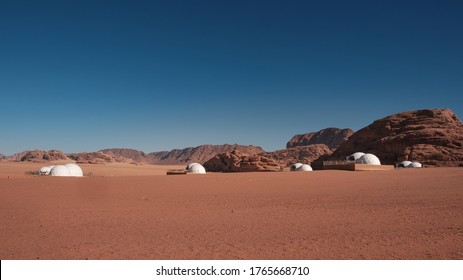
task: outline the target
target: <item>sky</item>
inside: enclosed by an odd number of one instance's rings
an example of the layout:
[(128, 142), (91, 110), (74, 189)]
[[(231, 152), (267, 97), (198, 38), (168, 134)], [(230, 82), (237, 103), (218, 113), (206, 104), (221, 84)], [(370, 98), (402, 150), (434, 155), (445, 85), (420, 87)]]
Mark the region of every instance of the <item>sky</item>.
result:
[(208, 144), (236, 143), (258, 145), (269, 151), (284, 148), (286, 143), (293, 135), (332, 127), (360, 129), (378, 119), (398, 112), (428, 108), (450, 108), (463, 119), (463, 2), (459, 1), (241, 1), (171, 1), (46, 1), (0, 0), (0, 153), (8, 155), (28, 149), (57, 149), (66, 152), (96, 151), (104, 148), (125, 147), (150, 152)]

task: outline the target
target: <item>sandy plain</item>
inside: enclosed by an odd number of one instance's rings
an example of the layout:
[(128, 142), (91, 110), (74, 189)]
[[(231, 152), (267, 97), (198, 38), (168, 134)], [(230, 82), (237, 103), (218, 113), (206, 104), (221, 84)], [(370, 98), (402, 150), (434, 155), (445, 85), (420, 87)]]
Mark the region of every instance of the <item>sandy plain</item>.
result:
[(68, 178), (25, 175), (25, 171), (36, 169), (45, 164), (0, 162), (0, 259), (322, 259), (463, 259), (463, 168), (432, 168), (358, 172), (336, 171), (217, 174), (165, 176), (165, 171), (176, 166), (131, 165), (127, 164), (83, 165), (84, 173), (92, 172), (94, 177)]

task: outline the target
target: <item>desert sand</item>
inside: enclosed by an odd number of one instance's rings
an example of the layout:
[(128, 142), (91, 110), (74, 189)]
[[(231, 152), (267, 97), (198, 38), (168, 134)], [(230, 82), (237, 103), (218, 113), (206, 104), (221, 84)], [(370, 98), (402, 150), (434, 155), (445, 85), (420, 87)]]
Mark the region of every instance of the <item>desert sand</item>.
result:
[(0, 259), (416, 259), (463, 259), (463, 168), (432, 168), (358, 172), (338, 171), (215, 174), (166, 176), (164, 171), (173, 167), (144, 165), (115, 164), (82, 166), (85, 173), (93, 172), (94, 177), (68, 178), (25, 175), (25, 171), (37, 168), (45, 164), (0, 162)]
[[(96, 176), (100, 177), (105, 176), (111, 177), (116, 176), (165, 175), (167, 170), (172, 169), (182, 169), (186, 166), (174, 165), (162, 165), (140, 164), (116, 163), (109, 164), (79, 164), (86, 176)], [(28, 172), (37, 170), (44, 166), (63, 164), (73, 162), (68, 160), (61, 160), (63, 161), (43, 162), (20, 162), (0, 161), (0, 178), (30, 178), (30, 175), (26, 174)]]

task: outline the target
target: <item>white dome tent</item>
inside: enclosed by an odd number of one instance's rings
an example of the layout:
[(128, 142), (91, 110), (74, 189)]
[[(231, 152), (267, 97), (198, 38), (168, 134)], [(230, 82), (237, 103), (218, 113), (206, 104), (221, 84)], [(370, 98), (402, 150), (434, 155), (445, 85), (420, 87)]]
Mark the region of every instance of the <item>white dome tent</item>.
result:
[(62, 165), (58, 165), (54, 167), (53, 167), (50, 172), (50, 176), (71, 176), (70, 173), (69, 169), (66, 166)]
[(39, 170), (39, 174), (42, 175), (49, 175), (51, 170), (54, 166), (43, 166), (45, 167), (41, 167)]
[(356, 152), (350, 155), (351, 156), (346, 157), (346, 160), (351, 161), (355, 161), (357, 160), (364, 155), (366, 154), (362, 152)]
[(304, 164), (300, 163), (295, 163), (290, 166), (290, 171), (296, 171)]
[(301, 171), (305, 172), (309, 171), (313, 171), (312, 167), (310, 165), (306, 164), (302, 164), (298, 169), (297, 167), (297, 171)]
[(52, 176), (66, 176), (77, 177), (81, 177), (83, 176), (83, 172), (81, 168), (76, 164), (72, 163), (67, 163), (69, 164), (62, 165), (58, 165), (51, 168), (49, 175)]
[(418, 162), (412, 162), (411, 164), (406, 167), (411, 168), (421, 168), (422, 166), (422, 164)]
[(72, 163), (68, 163), (68, 164), (63, 165), (67, 167), (70, 173), (70, 176), (82, 177), (83, 176), (83, 172), (81, 168), (76, 164)]
[(357, 164), (377, 165), (381, 165), (381, 163), (377, 156), (373, 155), (375, 154), (370, 154), (369, 153), (365, 154), (358, 159), (356, 161)]
[(194, 163), (187, 164), (189, 165), (186, 167), (186, 170), (191, 170), (191, 169), (194, 165), (198, 165), (199, 163), (194, 162)]
[(404, 167), (409, 167), (410, 164), (412, 164), (412, 162), (407, 160), (405, 161), (403, 161), (398, 164), (397, 167), (402, 167), (406, 168)]
[(201, 164), (197, 163), (191, 163), (193, 164), (189, 164), (186, 168), (187, 171), (188, 169), (191, 173), (196, 174), (206, 174), (206, 170), (205, 169)]

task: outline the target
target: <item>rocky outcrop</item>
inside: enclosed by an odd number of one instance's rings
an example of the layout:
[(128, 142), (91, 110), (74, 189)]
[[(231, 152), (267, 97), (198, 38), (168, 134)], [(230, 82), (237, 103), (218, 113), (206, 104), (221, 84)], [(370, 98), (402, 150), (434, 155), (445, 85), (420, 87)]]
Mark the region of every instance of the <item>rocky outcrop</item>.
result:
[(337, 147), (341, 144), (347, 140), (354, 132), (350, 129), (328, 128), (321, 130), (317, 132), (312, 132), (293, 136), (290, 141), (286, 144), (286, 148), (291, 148), (299, 146), (306, 146), (314, 144), (324, 144), (334, 151)]
[(119, 148), (113, 148), (109, 149), (106, 149), (98, 151), (106, 154), (114, 158), (123, 158), (132, 160), (139, 163), (147, 162), (148, 160), (145, 153), (141, 151), (133, 149)]
[(23, 161), (50, 161), (64, 159), (70, 159), (75, 160), (80, 163), (110, 163), (114, 162), (137, 163), (160, 164), (182, 164), (190, 162), (194, 162), (203, 163), (218, 154), (224, 152), (237, 150), (252, 155), (265, 152), (261, 147), (249, 145), (249, 146), (234, 144), (226, 144), (222, 145), (203, 145), (195, 147), (190, 147), (182, 149), (176, 149), (169, 151), (155, 152), (147, 154), (139, 150), (120, 148), (105, 149), (97, 152), (89, 152), (75, 153), (66, 155), (58, 151), (62, 156), (57, 156), (54, 150), (47, 152), (38, 150), (21, 152), (5, 158), (6, 160)]
[(312, 144), (314, 145), (303, 146), (299, 146), (291, 148), (276, 151), (272, 152), (267, 152), (259, 154), (259, 155), (274, 159), (277, 163), (283, 166), (289, 166), (295, 163), (313, 164), (311, 163), (319, 158), (319, 157), (332, 154), (332, 152), (327, 145), (323, 144)]
[(97, 164), (112, 163), (116, 162), (115, 158), (112, 156), (102, 152), (81, 152), (83, 153), (68, 154), (69, 158), (77, 162), (77, 163), (92, 164)]
[(282, 167), (274, 160), (270, 158), (264, 156), (258, 155), (249, 155), (245, 153), (238, 151), (232, 151), (219, 154), (210, 159), (204, 163), (204, 166), (208, 172), (258, 172), (281, 171)]
[[(56, 150), (42, 151), (44, 150), (35, 150), (31, 151), (26, 151), (22, 153), (20, 153), (19, 161), (37, 162), (52, 161), (63, 160), (67, 160), (68, 158), (63, 152)], [(17, 161), (18, 155), (18, 153), (17, 155), (13, 155), (13, 156)]]
[(421, 110), (411, 111), (395, 114), (376, 121), (352, 135), (349, 140), (343, 143), (332, 155), (318, 160), (328, 160), (343, 159), (354, 152), (358, 151), (372, 153), (378, 156), (383, 164), (394, 164), (403, 160), (418, 161), (426, 165), (437, 166), (463, 166), (463, 125), (460, 119), (449, 109), (429, 109), (427, 110)]
[(158, 152), (150, 153), (146, 155), (150, 163), (161, 164), (181, 164), (190, 162), (194, 162), (203, 163), (214, 157), (216, 155), (222, 153), (234, 151), (238, 151), (243, 152), (247, 154), (252, 155), (264, 152), (264, 150), (260, 147), (251, 145), (247, 146), (235, 144), (234, 145), (226, 144), (224, 145), (203, 145), (195, 147), (191, 147), (183, 149), (176, 149), (169, 151)]

